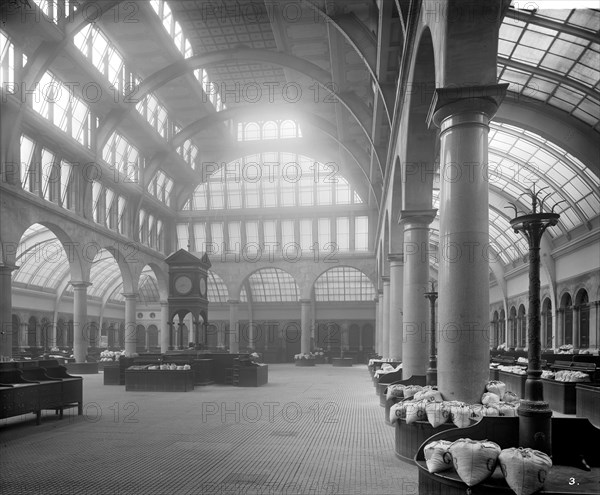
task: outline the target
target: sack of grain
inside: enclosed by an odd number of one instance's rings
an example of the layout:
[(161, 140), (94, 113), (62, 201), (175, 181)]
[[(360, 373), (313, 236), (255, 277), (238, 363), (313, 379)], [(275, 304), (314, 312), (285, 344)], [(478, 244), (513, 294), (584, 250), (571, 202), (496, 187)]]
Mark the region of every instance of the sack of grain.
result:
[(416, 401), (407, 406), (406, 415), (406, 423), (411, 424), (417, 421), (422, 421), (427, 419), (426, 406), (429, 401), (422, 400), (420, 401)]
[(471, 409), (465, 405), (460, 406), (454, 406), (451, 408), (452, 416), (452, 421), (457, 427), (462, 428), (466, 427), (470, 425)]
[(404, 397), (407, 398), (413, 398), (413, 397), (418, 391), (422, 390), (422, 387), (418, 385), (407, 385), (404, 390)]
[(424, 455), (427, 467), (430, 473), (435, 473), (447, 470), (453, 468), (452, 457), (448, 449), (452, 442), (442, 440), (431, 442), (424, 447)]
[(497, 395), (500, 399), (504, 394), (506, 390), (506, 384), (503, 382), (496, 380), (492, 380), (487, 383), (486, 388), (487, 391)]
[(405, 385), (398, 384), (394, 384), (387, 387), (386, 400), (389, 400), (393, 398), (402, 398), (404, 395), (404, 391)]
[(481, 400), (482, 404), (487, 406), (499, 404), (500, 400), (500, 396), (494, 393), (490, 392), (485, 392), (482, 396)]
[(425, 407), (427, 418), (432, 427), (436, 428), (444, 423), (448, 422), (450, 414), (449, 408), (448, 408), (441, 402), (429, 401)]
[(514, 392), (510, 391), (506, 391), (501, 400), (507, 403), (516, 403), (520, 400), (518, 396)]
[(453, 460), (453, 464), (461, 480), (470, 487), (480, 483), (492, 475), (496, 465), (501, 449), (496, 443), (487, 440), (479, 441), (468, 439), (460, 439), (453, 442), (449, 448)]
[(508, 485), (518, 495), (530, 495), (541, 489), (552, 466), (552, 462), (549, 456), (539, 451), (528, 448), (509, 448), (501, 451), (498, 459), (500, 466)]

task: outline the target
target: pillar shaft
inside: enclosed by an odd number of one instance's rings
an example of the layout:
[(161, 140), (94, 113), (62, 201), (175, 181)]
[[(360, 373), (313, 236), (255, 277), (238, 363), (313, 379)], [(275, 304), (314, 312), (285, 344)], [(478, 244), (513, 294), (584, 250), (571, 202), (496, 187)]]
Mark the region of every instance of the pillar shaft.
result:
[(123, 294), (125, 301), (125, 351), (130, 354), (136, 353), (137, 341), (136, 307), (137, 294), (133, 293)]
[(87, 287), (91, 285), (89, 282), (71, 282), (74, 296), (73, 303), (73, 355), (77, 363), (82, 363), (86, 362), (87, 351), (89, 344), (89, 328), (87, 314)]
[(161, 307), (160, 326), (160, 333), (161, 337), (160, 339), (161, 353), (165, 353), (169, 348), (169, 338), (170, 334), (169, 321), (169, 307), (168, 302), (164, 301), (160, 302)]
[(18, 335), (13, 335), (12, 320), (12, 282), (11, 273), (15, 267), (4, 265), (0, 267), (0, 332), (0, 360), (9, 360), (12, 355), (12, 346), (13, 338), (18, 343)]
[(430, 114), (440, 129), (440, 179), (441, 185), (440, 202), (439, 263), (439, 303), (438, 307), (440, 336), (438, 348), (438, 387), (446, 399), (475, 403), (479, 401), (489, 378), (489, 257), (485, 249), (489, 244), (489, 218), (488, 143), (489, 123), (505, 93), (507, 85), (495, 85), (483, 87), (462, 88), (458, 91), (444, 88), (436, 90)]
[(383, 294), (382, 327), (382, 349), (381, 351), (382, 357), (386, 359), (390, 357), (389, 353), (390, 319), (390, 277), (382, 277), (383, 285)]
[(403, 377), (408, 378), (414, 375), (425, 376), (429, 360), (428, 333), (428, 323), (430, 316), (430, 309), (427, 299), (423, 296), (429, 289), (429, 231), (428, 226), (435, 217), (437, 210), (406, 210), (401, 212), (401, 220), (404, 225), (404, 292), (403, 349)]
[(402, 360), (403, 356), (402, 352), (403, 342), (403, 294), (404, 272), (404, 263), (402, 254), (391, 254), (388, 258), (390, 262), (390, 280), (389, 291), (390, 295), (389, 308), (389, 357), (398, 360)]
[(374, 344), (374, 349), (375, 353), (378, 353), (379, 330), (380, 322), (380, 305), (379, 298), (375, 296), (374, 300), (375, 304), (375, 321)]
[(309, 353), (311, 349), (310, 346), (311, 328), (310, 330), (311, 314), (311, 301), (308, 299), (300, 299), (301, 309), (301, 353)]
[(229, 314), (230, 318), (229, 327), (229, 352), (233, 354), (239, 353), (239, 300), (229, 300)]
[(555, 348), (558, 348), (564, 344), (565, 327), (564, 326), (564, 309), (561, 308), (556, 311), (556, 321), (557, 319), (556, 327), (556, 331)]

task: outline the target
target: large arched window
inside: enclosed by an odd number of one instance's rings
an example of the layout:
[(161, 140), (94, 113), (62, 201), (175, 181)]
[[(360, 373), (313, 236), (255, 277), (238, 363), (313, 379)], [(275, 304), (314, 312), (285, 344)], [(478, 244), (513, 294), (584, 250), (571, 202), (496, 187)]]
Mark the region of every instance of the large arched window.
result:
[(259, 140), (260, 138), (260, 128), (258, 124), (253, 122), (248, 124), (247, 124), (244, 129), (244, 140), (248, 141), (253, 140)]

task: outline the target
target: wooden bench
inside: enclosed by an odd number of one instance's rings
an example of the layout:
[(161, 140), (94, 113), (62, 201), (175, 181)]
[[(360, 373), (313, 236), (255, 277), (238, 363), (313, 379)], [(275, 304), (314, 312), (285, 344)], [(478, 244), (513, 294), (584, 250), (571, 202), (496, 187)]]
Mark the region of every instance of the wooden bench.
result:
[(62, 365), (56, 360), (41, 360), (37, 363), (45, 372), (47, 376), (61, 381), (61, 407), (59, 411), (61, 419), (63, 417), (63, 408), (78, 407), (78, 415), (82, 415), (83, 411), (83, 378), (79, 376), (70, 375), (67, 371), (66, 367)]
[(15, 368), (11, 369), (0, 369), (0, 400), (1, 404), (0, 411), (0, 418), (2, 419), (32, 413), (36, 415), (36, 424), (40, 424), (41, 419), (40, 398), (40, 388), (38, 383), (24, 378), (23, 377), (20, 370)]
[[(597, 484), (600, 473), (600, 454), (597, 447), (600, 441), (600, 429), (594, 427), (586, 418), (552, 418), (553, 466), (548, 475), (543, 489), (537, 493), (547, 495), (588, 495), (597, 493)], [(458, 476), (454, 469), (434, 474), (428, 472), (424, 457), (424, 447), (430, 442), (440, 440), (454, 441), (461, 438), (469, 438), (475, 440), (487, 439), (496, 443), (503, 449), (518, 446), (519, 424), (519, 417), (484, 417), (477, 423), (469, 427), (452, 429), (435, 434), (422, 443), (413, 460), (418, 468), (420, 493), (428, 495), (464, 495), (467, 491), (467, 486)], [(498, 466), (491, 478), (471, 488), (470, 493), (474, 495), (509, 495), (514, 493), (508, 486)], [(583, 470), (582, 457), (592, 470)]]

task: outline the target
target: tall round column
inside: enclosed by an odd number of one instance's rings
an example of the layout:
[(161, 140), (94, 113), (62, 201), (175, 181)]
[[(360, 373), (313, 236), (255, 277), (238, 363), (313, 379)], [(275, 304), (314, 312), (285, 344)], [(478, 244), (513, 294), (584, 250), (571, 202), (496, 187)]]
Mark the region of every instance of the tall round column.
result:
[(489, 262), (489, 213), (488, 146), (489, 123), (505, 93), (507, 85), (436, 89), (430, 113), (440, 130), (440, 220), (438, 306), (440, 337), (438, 349), (438, 386), (445, 399), (475, 403), (479, 401), (489, 378)]
[(123, 295), (125, 299), (125, 351), (129, 354), (135, 353), (137, 349), (137, 333), (136, 310), (137, 293), (124, 293)]
[(565, 341), (564, 334), (565, 336), (564, 328), (565, 330), (564, 320), (565, 312), (563, 308), (556, 309), (556, 321), (557, 319), (556, 327), (556, 332), (555, 347), (556, 349), (563, 345)]
[(310, 340), (311, 334), (310, 330), (311, 316), (311, 303), (310, 299), (300, 299), (301, 309), (301, 353), (306, 354), (310, 353)]
[(390, 357), (389, 351), (390, 335), (390, 278), (386, 276), (382, 277), (383, 287), (382, 330), (382, 346), (381, 353), (383, 358), (386, 359)]
[(391, 254), (387, 257), (390, 262), (390, 273), (389, 330), (389, 358), (400, 361), (404, 358), (402, 352), (403, 345), (403, 295), (404, 273), (404, 262), (403, 253), (398, 254)]
[(0, 360), (9, 360), (12, 355), (13, 340), (18, 343), (18, 335), (13, 335), (12, 316), (12, 282), (11, 273), (17, 267), (5, 265), (0, 266), (0, 327), (1, 331), (0, 340)]
[(375, 307), (375, 321), (374, 344), (374, 350), (376, 354), (378, 353), (379, 337), (379, 329), (381, 320), (380, 315), (380, 306), (379, 297), (376, 296), (374, 299)]
[(161, 310), (160, 321), (161, 326), (160, 331), (161, 338), (160, 339), (161, 353), (166, 353), (169, 348), (170, 343), (169, 342), (170, 331), (169, 324), (169, 309), (168, 302), (164, 301), (160, 301)]
[(87, 350), (89, 345), (89, 327), (87, 319), (87, 287), (92, 284), (88, 282), (73, 282), (69, 282), (73, 288), (74, 297), (73, 302), (73, 355), (77, 363), (86, 363)]
[(404, 296), (403, 305), (404, 309), (403, 330), (403, 378), (408, 378), (415, 375), (425, 376), (429, 360), (428, 335), (428, 323), (430, 312), (429, 306), (424, 294), (428, 291), (429, 275), (429, 225), (435, 217), (437, 210), (431, 209), (427, 210), (405, 210), (401, 212), (400, 220), (404, 225)]
[(229, 306), (230, 325), (229, 328), (229, 351), (231, 354), (235, 354), (239, 353), (239, 300), (228, 300)]

